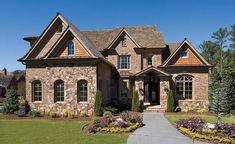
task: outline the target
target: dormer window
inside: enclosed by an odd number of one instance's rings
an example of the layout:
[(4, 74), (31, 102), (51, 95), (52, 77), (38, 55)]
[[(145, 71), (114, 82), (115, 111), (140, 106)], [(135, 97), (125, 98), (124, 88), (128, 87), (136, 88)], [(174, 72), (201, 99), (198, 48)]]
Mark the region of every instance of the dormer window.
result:
[(126, 47), (127, 46), (126, 42), (126, 38), (123, 38), (122, 41), (122, 47)]
[(188, 56), (188, 52), (186, 51), (182, 51), (178, 54), (180, 54), (180, 58), (187, 58)]
[(69, 41), (67, 44), (68, 54), (68, 56), (74, 56), (74, 45), (73, 41)]
[(147, 57), (147, 65), (150, 66), (152, 65), (152, 56), (151, 55)]

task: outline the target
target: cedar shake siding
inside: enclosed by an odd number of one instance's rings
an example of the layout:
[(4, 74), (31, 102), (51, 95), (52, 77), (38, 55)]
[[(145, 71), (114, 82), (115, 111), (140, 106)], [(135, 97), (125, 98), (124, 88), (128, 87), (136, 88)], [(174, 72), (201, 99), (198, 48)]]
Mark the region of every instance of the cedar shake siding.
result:
[[(166, 44), (163, 38), (163, 34), (159, 32), (155, 26), (135, 26), (115, 28), (106, 30), (98, 30), (82, 31), (78, 29), (70, 22), (58, 13), (40, 36), (29, 37), (23, 38), (30, 43), (31, 47), (27, 54), (18, 60), (26, 64), (26, 97), (32, 109), (36, 109), (44, 112), (48, 109), (52, 109), (59, 114), (65, 109), (78, 113), (83, 110), (87, 111), (91, 116), (93, 112), (95, 95), (98, 89), (102, 92), (104, 105), (108, 105), (114, 100), (119, 100), (123, 97), (127, 97), (131, 99), (134, 91), (138, 92), (140, 96), (140, 100), (143, 101), (148, 110), (165, 111), (167, 99), (167, 94), (168, 90), (172, 90), (175, 95), (175, 99), (181, 108), (191, 107), (193, 109), (207, 108), (208, 104), (208, 84), (211, 65), (201, 56), (187, 39), (179, 43), (170, 43)], [(154, 104), (155, 108), (151, 107)]]

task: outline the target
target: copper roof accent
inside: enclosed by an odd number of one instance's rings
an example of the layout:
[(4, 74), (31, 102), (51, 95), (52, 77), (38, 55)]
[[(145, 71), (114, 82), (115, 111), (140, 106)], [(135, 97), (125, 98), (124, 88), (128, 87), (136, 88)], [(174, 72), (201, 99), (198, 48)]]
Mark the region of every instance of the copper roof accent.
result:
[(160, 75), (158, 76), (165, 76), (170, 77), (171, 75), (165, 72), (164, 71), (157, 68), (153, 66), (149, 67), (139, 72), (132, 76), (142, 76), (142, 75), (150, 72), (154, 72), (158, 74)]

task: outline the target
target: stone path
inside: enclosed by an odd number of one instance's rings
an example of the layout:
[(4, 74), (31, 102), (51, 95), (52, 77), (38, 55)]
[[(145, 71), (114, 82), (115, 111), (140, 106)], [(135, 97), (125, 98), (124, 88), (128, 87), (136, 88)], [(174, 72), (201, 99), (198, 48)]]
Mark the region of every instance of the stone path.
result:
[(182, 134), (170, 124), (164, 116), (163, 113), (153, 112), (144, 112), (144, 119), (143, 121), (145, 125), (141, 128), (138, 129), (128, 137), (128, 144), (207, 144), (207, 143), (195, 141), (194, 142), (189, 138), (186, 136)]

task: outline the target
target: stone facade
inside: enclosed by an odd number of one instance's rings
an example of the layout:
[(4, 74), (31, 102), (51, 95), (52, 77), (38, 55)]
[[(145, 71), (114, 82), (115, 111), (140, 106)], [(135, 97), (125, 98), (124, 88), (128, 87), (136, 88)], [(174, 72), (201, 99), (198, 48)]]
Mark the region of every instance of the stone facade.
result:
[[(125, 28), (108, 30), (82, 31), (79, 30), (58, 13), (41, 37), (35, 39), (36, 43), (32, 45), (32, 49), (20, 60), (26, 64), (26, 97), (32, 109), (36, 109), (43, 112), (48, 109), (52, 109), (59, 113), (64, 109), (68, 109), (77, 113), (82, 110), (88, 111), (92, 114), (95, 96), (97, 89), (101, 90), (104, 97), (104, 105), (108, 104), (113, 99), (118, 99), (121, 95), (122, 81), (126, 82), (128, 91), (127, 98), (131, 98), (134, 90), (138, 91), (141, 101), (150, 95), (155, 95), (157, 100), (151, 104), (159, 105), (159, 108), (165, 109), (167, 101), (167, 91), (171, 89), (175, 92), (175, 77), (182, 75), (191, 75), (193, 80), (192, 100), (186, 100), (179, 99), (176, 94), (175, 99), (179, 102), (179, 106), (183, 108), (191, 106), (193, 108), (205, 108), (208, 104), (209, 69), (210, 65), (198, 54), (186, 39), (179, 45), (177, 49), (171, 49), (169, 45), (165, 44), (161, 33), (156, 31), (156, 27), (149, 26)], [(88, 102), (78, 102), (77, 97), (77, 84), (79, 80), (86, 80), (88, 83)], [(54, 82), (61, 79), (64, 83), (64, 102), (54, 102)], [(32, 101), (32, 84), (35, 80), (39, 80), (42, 85), (42, 101)], [(125, 65), (130, 65), (129, 69), (119, 69), (118, 63), (120, 55), (126, 55), (130, 56), (130, 63)], [(68, 48), (67, 44), (71, 39), (74, 44), (74, 54), (68, 55)], [(177, 50), (188, 52), (187, 58), (182, 58)], [(152, 64), (148, 65), (147, 61), (148, 57), (152, 57)], [(62, 30), (58, 31), (60, 27), (62, 25)], [(144, 72), (141, 76), (137, 74)], [(125, 39), (125, 45), (122, 44)]]
[[(26, 71), (26, 85), (27, 89), (26, 94), (26, 98), (29, 102), (31, 109), (36, 109), (42, 112), (46, 111), (48, 109), (52, 109), (58, 113), (62, 113), (60, 112), (64, 109), (67, 109), (75, 112), (76, 113), (82, 110), (91, 111), (93, 110), (94, 99), (97, 87), (96, 82), (97, 84), (96, 75), (96, 66), (92, 65), (88, 65), (90, 66), (68, 67), (56, 67), (34, 68), (27, 68)], [(78, 102), (77, 97), (77, 84), (79, 80), (86, 80), (88, 83), (88, 102)], [(64, 83), (65, 94), (64, 95), (64, 102), (54, 102), (54, 82), (57, 80), (62, 80)], [(34, 81), (37, 80), (41, 81), (42, 85), (42, 101), (38, 102), (36, 101), (32, 101), (32, 82)]]

